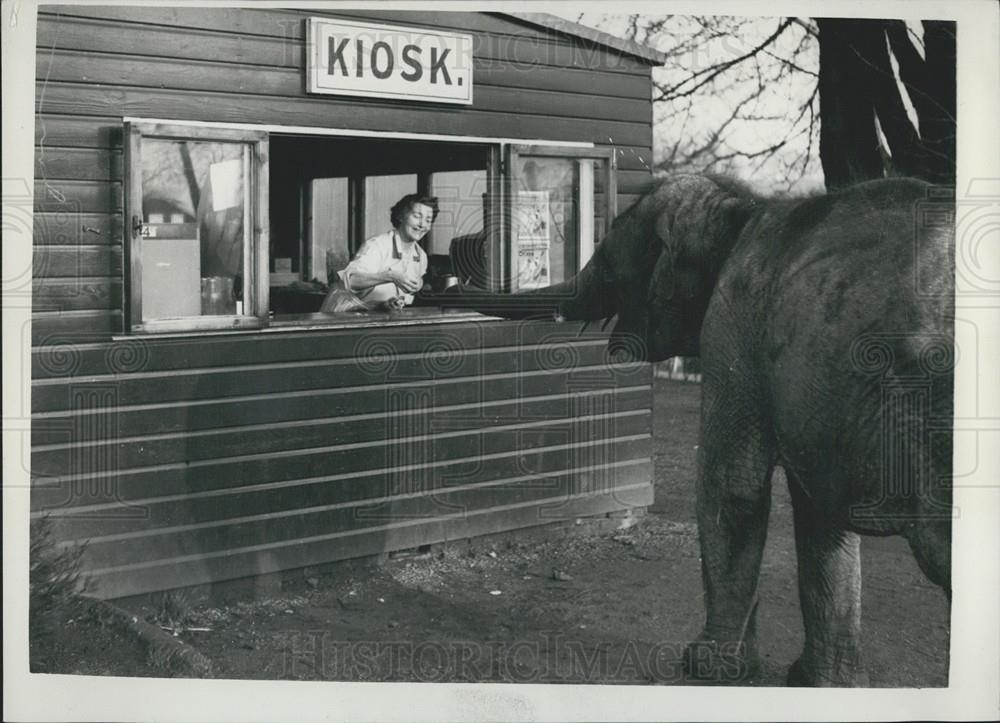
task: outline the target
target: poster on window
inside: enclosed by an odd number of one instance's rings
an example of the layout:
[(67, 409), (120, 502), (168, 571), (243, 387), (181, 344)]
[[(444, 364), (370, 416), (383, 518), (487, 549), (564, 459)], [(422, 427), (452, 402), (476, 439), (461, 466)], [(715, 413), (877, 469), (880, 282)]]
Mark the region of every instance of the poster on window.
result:
[(550, 279), (549, 246), (534, 245), (530, 246), (523, 245), (518, 247), (518, 265), (517, 286), (519, 290), (543, 287), (549, 285)]
[(550, 217), (549, 210), (549, 191), (519, 191), (517, 198), (517, 206), (515, 210), (515, 227), (517, 231), (517, 238), (519, 246), (548, 246), (550, 237), (549, 228)]
[(550, 284), (550, 226), (549, 191), (520, 191), (517, 196), (514, 227), (516, 229), (517, 249), (517, 289), (538, 288)]

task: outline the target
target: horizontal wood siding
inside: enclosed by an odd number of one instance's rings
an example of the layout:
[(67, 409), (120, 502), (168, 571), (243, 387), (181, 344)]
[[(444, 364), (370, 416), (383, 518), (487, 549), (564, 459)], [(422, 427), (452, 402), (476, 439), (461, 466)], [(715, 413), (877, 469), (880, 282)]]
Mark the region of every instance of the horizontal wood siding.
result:
[[(34, 255), (34, 343), (52, 343), (60, 332), (75, 330), (72, 319), (80, 319), (89, 333), (108, 334), (121, 329), (122, 159), (122, 116), (129, 116), (553, 140), (587, 141), (617, 148), (619, 207), (626, 207), (648, 178), (651, 153), (650, 67), (642, 60), (492, 13), (357, 11), (339, 12), (274, 9), (42, 6), (39, 11), (36, 68), (38, 82), (36, 126), (35, 245), (47, 248)], [(470, 107), (423, 103), (400, 104), (374, 99), (306, 95), (304, 18), (323, 15), (469, 33), (474, 39), (475, 103)]]
[[(651, 503), (650, 368), (608, 364), (605, 335), (570, 324), (490, 322), (365, 329), (285, 330), (229, 335), (111, 339), (123, 329), (123, 116), (586, 142), (616, 149), (620, 209), (627, 205), (649, 177), (651, 137), (650, 67), (643, 61), (494, 13), (359, 11), (336, 13), (273, 9), (41, 6), (38, 20), (32, 304), (32, 515), (53, 517), (60, 545), (88, 543), (85, 559), (99, 596), (114, 597), (257, 574), (607, 512)], [(304, 88), (304, 19), (315, 14), (466, 32), (474, 37), (475, 102), (471, 107), (306, 95)]]
[(440, 327), (294, 332), (264, 344), (259, 335), (189, 339), (131, 339), (112, 343), (87, 341), (36, 348), (33, 353), (32, 514), (53, 518), (60, 545), (86, 544), (85, 560), (99, 595), (114, 597), (306, 565), (651, 503), (651, 374), (648, 365), (610, 365), (606, 357), (607, 336), (573, 324), (470, 322)]

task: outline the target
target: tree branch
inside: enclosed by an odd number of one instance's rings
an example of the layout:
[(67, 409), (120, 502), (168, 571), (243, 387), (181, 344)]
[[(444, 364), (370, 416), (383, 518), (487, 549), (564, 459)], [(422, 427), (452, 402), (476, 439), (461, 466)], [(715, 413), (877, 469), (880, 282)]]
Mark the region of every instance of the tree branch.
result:
[[(738, 57), (715, 66), (694, 73), (686, 79), (662, 92), (659, 98), (653, 100), (667, 101), (689, 96), (729, 69), (752, 57), (772, 43), (791, 25), (794, 19), (790, 18), (782, 21), (774, 32), (765, 40), (753, 49)], [(692, 87), (680, 92), (675, 92), (704, 73), (709, 73)]]
[(798, 72), (818, 78), (818, 73), (807, 69), (785, 58), (779, 56), (764, 49), (764, 54), (776, 60), (788, 68)]

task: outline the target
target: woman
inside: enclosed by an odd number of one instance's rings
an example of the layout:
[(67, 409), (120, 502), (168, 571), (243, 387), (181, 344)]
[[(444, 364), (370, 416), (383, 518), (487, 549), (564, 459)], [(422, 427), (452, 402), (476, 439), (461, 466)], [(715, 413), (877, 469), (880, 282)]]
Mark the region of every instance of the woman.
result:
[(324, 301), (320, 311), (340, 311), (374, 309), (399, 309), (412, 303), (414, 293), (421, 290), (428, 263), (427, 255), (418, 243), (429, 231), (439, 212), (438, 198), (415, 193), (404, 196), (390, 210), (390, 219), (394, 229), (366, 240), (352, 261), (338, 274), (344, 287), (336, 286)]

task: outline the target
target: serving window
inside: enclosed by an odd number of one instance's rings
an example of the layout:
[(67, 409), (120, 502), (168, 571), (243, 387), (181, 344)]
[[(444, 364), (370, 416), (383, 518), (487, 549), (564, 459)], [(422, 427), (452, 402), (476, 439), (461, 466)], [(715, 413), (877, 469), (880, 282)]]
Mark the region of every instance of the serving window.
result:
[(482, 247), (486, 242), (488, 228), (487, 217), (498, 213), (499, 195), (489, 193), (488, 178), (499, 177), (496, 158), (498, 151), (492, 144), (433, 142), (416, 140), (271, 134), (271, 189), (270, 205), (271, 237), (269, 267), (271, 310), (276, 318), (317, 312), (327, 290), (367, 238), (391, 230), (390, 209), (403, 195), (419, 192), (439, 197), (439, 214), (429, 234), (420, 242), (430, 260), (424, 286), (437, 291), (452, 271), (451, 251), (458, 237), (475, 236)]
[[(424, 292), (440, 291), (455, 280), (489, 290), (514, 292), (559, 282), (573, 275), (587, 260), (614, 216), (613, 154), (609, 149), (413, 139), (319, 135), (131, 122), (126, 128), (128, 179), (125, 216), (131, 220), (127, 243), (127, 325), (133, 333), (244, 328), (344, 321), (344, 316), (371, 323), (397, 312), (321, 314), (319, 309), (331, 285), (367, 238), (391, 230), (390, 208), (402, 195), (417, 192), (438, 197), (439, 215), (421, 243), (429, 259)], [(427, 306), (403, 312), (426, 319), (436, 311)], [(413, 307), (422, 306), (419, 293)]]

